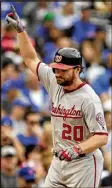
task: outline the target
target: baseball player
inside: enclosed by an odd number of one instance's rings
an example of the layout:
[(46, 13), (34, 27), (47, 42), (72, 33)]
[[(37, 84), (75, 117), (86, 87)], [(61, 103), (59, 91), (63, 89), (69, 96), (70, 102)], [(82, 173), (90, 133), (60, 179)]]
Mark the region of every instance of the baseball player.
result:
[(14, 26), (18, 34), (17, 34), (20, 51), (25, 63), (28, 67), (38, 78), (43, 84), (49, 94), (52, 102), (51, 117), (52, 126), (53, 146), (53, 150), (54, 156), (45, 181), (45, 187), (61, 187), (86, 188), (88, 187), (95, 188), (99, 186), (100, 179), (103, 167), (103, 157), (101, 152), (99, 148), (107, 143), (108, 135), (105, 122), (104, 117), (101, 101), (97, 95), (91, 87), (80, 79), (80, 73), (82, 70), (82, 58), (80, 53), (77, 49), (71, 48), (63, 48), (58, 50), (55, 55), (54, 62), (49, 66), (44, 63), (40, 62), (40, 61), (31, 43), (23, 25), (15, 10), (13, 6), (11, 6), (12, 12), (6, 16), (6, 21)]

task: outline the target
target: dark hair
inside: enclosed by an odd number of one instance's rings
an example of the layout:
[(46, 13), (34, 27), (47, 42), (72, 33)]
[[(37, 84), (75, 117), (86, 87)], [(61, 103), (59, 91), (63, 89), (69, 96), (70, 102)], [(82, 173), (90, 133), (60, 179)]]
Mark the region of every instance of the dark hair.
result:
[(25, 154), (25, 158), (28, 159), (28, 157), (29, 153), (30, 153), (34, 150), (35, 146), (36, 145), (29, 145), (27, 146), (26, 147)]
[[(84, 70), (85, 67), (81, 66), (80, 67), (80, 70), (79, 74), (81, 74)], [(75, 66), (77, 67), (74, 67), (75, 70), (76, 68), (80, 66)]]
[(6, 68), (8, 65), (14, 65), (14, 64), (11, 58), (6, 57), (2, 57), (1, 62), (2, 65), (1, 66), (2, 69)]
[(34, 114), (35, 115), (36, 114), (37, 116), (37, 112), (33, 110), (29, 109), (30, 110), (27, 110), (24, 116), (24, 120), (27, 120), (27, 118), (30, 114)]
[(40, 144), (35, 145), (31, 144), (33, 145), (29, 145), (25, 147), (26, 151), (25, 149), (25, 158), (28, 159), (30, 153), (34, 151), (38, 152), (39, 153), (40, 153), (46, 150), (46, 146), (45, 148), (44, 146)]
[(34, 179), (30, 179), (25, 181), (27, 182), (25, 183), (35, 183), (37, 181)]

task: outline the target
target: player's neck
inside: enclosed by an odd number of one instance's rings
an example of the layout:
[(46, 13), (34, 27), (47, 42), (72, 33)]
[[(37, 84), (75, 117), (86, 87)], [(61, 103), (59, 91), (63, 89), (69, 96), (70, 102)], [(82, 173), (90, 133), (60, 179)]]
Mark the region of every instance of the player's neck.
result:
[(71, 85), (67, 86), (63, 86), (63, 89), (66, 91), (71, 91), (77, 89), (79, 85), (83, 83), (83, 81), (78, 78), (79, 79), (75, 79), (73, 83)]

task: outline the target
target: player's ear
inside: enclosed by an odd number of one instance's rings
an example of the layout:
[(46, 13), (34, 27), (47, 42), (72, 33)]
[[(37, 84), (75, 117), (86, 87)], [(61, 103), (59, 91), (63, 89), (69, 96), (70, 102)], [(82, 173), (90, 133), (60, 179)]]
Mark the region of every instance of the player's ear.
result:
[(76, 70), (76, 73), (80, 73), (81, 69), (78, 65), (77, 67), (73, 68)]
[(80, 74), (81, 68), (82, 67), (77, 67), (78, 74), (79, 72)]

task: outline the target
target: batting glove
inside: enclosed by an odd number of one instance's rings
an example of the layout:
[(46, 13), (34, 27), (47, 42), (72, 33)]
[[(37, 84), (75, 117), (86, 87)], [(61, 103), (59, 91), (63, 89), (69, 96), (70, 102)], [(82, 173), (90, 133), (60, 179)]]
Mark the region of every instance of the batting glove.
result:
[(6, 20), (9, 25), (9, 22), (12, 26), (13, 24), (13, 26), (17, 31), (19, 33), (24, 31), (25, 29), (25, 28), (22, 24), (20, 19), (13, 5), (11, 5), (11, 10), (13, 11), (6, 16)]
[(69, 147), (65, 149), (60, 150), (58, 154), (59, 159), (61, 160), (72, 161), (74, 159), (75, 159), (79, 158), (79, 154), (80, 155), (82, 151), (80, 147), (77, 145), (73, 146), (75, 147)]

